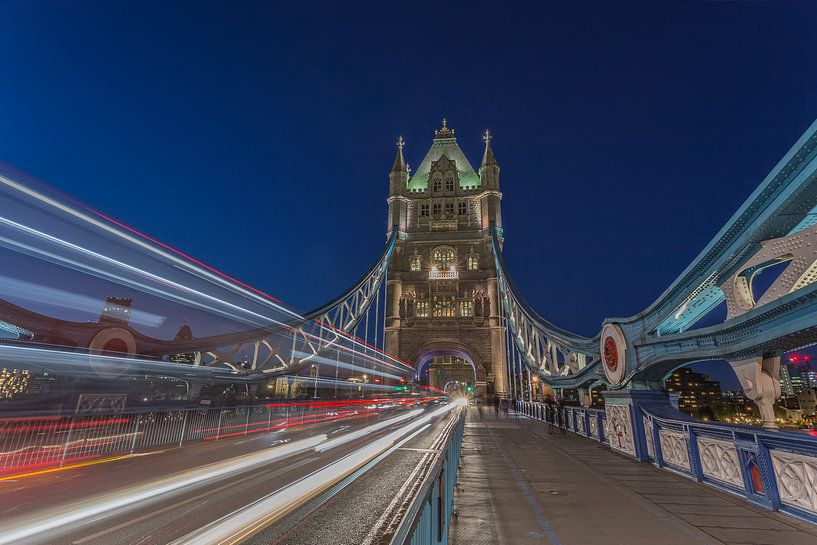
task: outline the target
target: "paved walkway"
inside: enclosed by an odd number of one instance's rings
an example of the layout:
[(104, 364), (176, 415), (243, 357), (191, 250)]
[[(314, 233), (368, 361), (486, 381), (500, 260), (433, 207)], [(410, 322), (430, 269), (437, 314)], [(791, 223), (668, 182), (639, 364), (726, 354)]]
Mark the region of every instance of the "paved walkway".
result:
[(718, 544), (817, 545), (817, 526), (755, 507), (744, 500), (644, 463), (640, 463), (612, 452), (606, 446), (571, 433), (548, 435), (546, 424), (519, 416), (495, 417), (492, 409), (486, 409), (482, 417), (472, 408), (466, 422), (462, 462), (455, 501), (459, 514), (452, 527), (450, 544), (455, 545), (535, 545), (689, 545)]

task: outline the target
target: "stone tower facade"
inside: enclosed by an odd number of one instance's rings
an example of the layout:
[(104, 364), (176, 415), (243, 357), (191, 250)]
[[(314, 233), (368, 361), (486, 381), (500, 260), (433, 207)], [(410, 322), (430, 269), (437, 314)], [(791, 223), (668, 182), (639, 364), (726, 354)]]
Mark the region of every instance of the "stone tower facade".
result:
[[(436, 131), (431, 146), (415, 173), (411, 174), (404, 158), (402, 137), (397, 144), (397, 154), (389, 175), (388, 219), (389, 234), (398, 229), (398, 238), (388, 275), (388, 298), (385, 329), (385, 350), (414, 365), (416, 379), (422, 380), (421, 374), (444, 356), (454, 356), (443, 361), (465, 361), (474, 369), (476, 394), (484, 396), (488, 393), (507, 394), (506, 338), (499, 307), (497, 278), (489, 225), (494, 222), (501, 232), (502, 221), (500, 203), (499, 167), (492, 151), (490, 134), (486, 131), (484, 152), (479, 169), (475, 172), (444, 120), (442, 128)], [(462, 369), (451, 368), (450, 375), (462, 378)]]

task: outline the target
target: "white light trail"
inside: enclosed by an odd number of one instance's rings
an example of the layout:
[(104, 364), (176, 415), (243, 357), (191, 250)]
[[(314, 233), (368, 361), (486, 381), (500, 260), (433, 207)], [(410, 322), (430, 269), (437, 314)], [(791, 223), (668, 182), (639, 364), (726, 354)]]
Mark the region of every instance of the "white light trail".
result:
[[(27, 301), (60, 308), (77, 310), (98, 316), (104, 301), (93, 297), (77, 294), (64, 290), (30, 282), (16, 278), (0, 275), (0, 283), (3, 287), (3, 295), (13, 297), (21, 301)], [(158, 327), (164, 323), (165, 317), (132, 308), (129, 322), (150, 327)]]
[[(312, 360), (327, 366), (335, 366), (346, 369), (383, 377), (398, 380), (402, 377), (373, 369), (359, 366), (342, 361), (328, 358), (321, 356), (313, 355)], [(295, 351), (294, 356), (305, 359), (306, 353), (299, 351)]]
[(328, 439), (326, 435), (319, 435), (255, 453), (208, 465), (171, 477), (72, 504), (46, 516), (40, 514), (30, 515), (20, 520), (4, 520), (0, 527), (0, 545), (16, 544), (25, 539), (43, 535), (54, 530), (85, 521), (89, 521), (114, 510), (155, 499), (161, 495), (177, 491), (184, 488), (221, 478), (309, 450)]
[(420, 433), (434, 419), (462, 405), (457, 403), (452, 403), (438, 409), (390, 434), (371, 443), (309, 475), (263, 498), (171, 543), (171, 545), (221, 545), (236, 544), (268, 525), (295, 506), (302, 502), (304, 498), (310, 498), (333, 485), (389, 449), (395, 449), (413, 437), (412, 432)]
[[(120, 509), (139, 506), (165, 495), (253, 469), (296, 454), (313, 450), (328, 441), (336, 446), (348, 441), (345, 434), (330, 441), (325, 433), (308, 438), (266, 449), (262, 451), (211, 464), (183, 473), (77, 502), (52, 511), (41, 512), (14, 519), (4, 519), (0, 525), (0, 545), (15, 545), (27, 540), (38, 540), (71, 530), (85, 522), (96, 521)], [(395, 437), (405, 435), (444, 411), (450, 410), (453, 405), (441, 408), (372, 444), (381, 445), (385, 439), (393, 443)], [(412, 411), (354, 432), (356, 438), (363, 437), (383, 428), (404, 422), (409, 414), (416, 417), (421, 411)]]
[[(260, 314), (230, 302), (183, 285), (168, 279), (103, 255), (0, 216), (0, 223), (93, 259), (140, 276), (146, 277), (161, 285), (166, 285), (183, 292), (198, 296), (213, 303), (222, 304), (235, 310), (245, 312), (258, 321), (251, 321), (249, 325), (266, 326), (271, 322), (278, 325), (283, 323), (268, 316)], [(119, 284), (128, 285), (144, 292), (152, 293), (166, 299), (201, 308), (240, 321), (248, 319), (228, 314), (223, 310), (207, 306), (200, 302), (180, 297), (171, 293), (100, 269), (5, 237), (0, 237), (0, 240), (11, 246), (70, 267), (77, 270), (112, 281)]]
[(11, 188), (32, 198), (103, 230), (164, 258), (184, 268), (194, 272), (199, 276), (207, 278), (213, 283), (218, 284), (234, 292), (240, 292), (244, 296), (288, 314), (297, 318), (302, 318), (300, 315), (269, 299), (260, 296), (245, 288), (233, 282), (228, 282), (222, 277), (192, 264), (189, 260), (179, 258), (139, 239), (96, 219), (74, 209), (4, 176), (0, 174), (0, 182)]

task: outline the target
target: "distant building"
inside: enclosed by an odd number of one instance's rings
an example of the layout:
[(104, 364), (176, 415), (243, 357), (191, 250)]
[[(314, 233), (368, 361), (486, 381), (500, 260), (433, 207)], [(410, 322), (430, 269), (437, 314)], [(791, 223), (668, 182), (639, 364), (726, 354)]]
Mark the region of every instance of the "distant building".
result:
[(27, 370), (20, 370), (16, 369), (10, 370), (3, 368), (0, 371), (0, 400), (9, 400), (26, 395), (31, 379), (31, 373)]
[(817, 387), (817, 371), (809, 370), (803, 372), (809, 387), (813, 388)]
[(784, 407), (780, 407), (780, 409), (785, 416), (786, 422), (793, 425), (797, 425), (803, 423), (803, 411), (800, 409), (795, 409)]
[(785, 363), (781, 364), (779, 373), (781, 388), (782, 396), (795, 396), (807, 387), (817, 386), (817, 373), (811, 370), (807, 362), (795, 364), (791, 363)]
[(817, 414), (817, 390), (813, 388), (807, 388), (798, 393), (797, 398), (804, 418), (814, 418)]
[(679, 393), (679, 410), (691, 415), (698, 415), (702, 407), (712, 405), (719, 400), (721, 394), (720, 383), (712, 380), (706, 375), (694, 372), (687, 368), (682, 368), (673, 372), (666, 382), (666, 391)]
[(117, 297), (111, 296), (106, 299), (106, 302), (98, 321), (101, 324), (114, 324), (127, 326), (129, 322), (133, 299), (125, 297)]
[(780, 365), (779, 376), (781, 388), (782, 395), (788, 397), (796, 396), (795, 394), (790, 375), (788, 366), (789, 365), (785, 364)]
[[(168, 356), (168, 361), (175, 363), (186, 363), (190, 364), (195, 362), (195, 353), (190, 352), (188, 353), (172, 354)], [(185, 324), (181, 326), (181, 327), (175, 337), (176, 342), (177, 341), (193, 340), (192, 330), (189, 325)]]
[(808, 381), (804, 371), (799, 368), (795, 366), (788, 366), (789, 375), (791, 380), (792, 389), (795, 395), (799, 394), (800, 392), (809, 387)]

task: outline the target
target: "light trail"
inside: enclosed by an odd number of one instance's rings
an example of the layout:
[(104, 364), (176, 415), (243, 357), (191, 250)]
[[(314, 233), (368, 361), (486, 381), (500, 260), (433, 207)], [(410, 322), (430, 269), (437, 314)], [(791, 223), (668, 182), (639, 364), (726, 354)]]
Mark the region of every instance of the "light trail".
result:
[(209, 481), (221, 478), (309, 450), (327, 439), (326, 434), (313, 437), (278, 446), (256, 453), (245, 455), (229, 460), (212, 464), (174, 476), (76, 503), (58, 510), (55, 514), (31, 515), (21, 520), (10, 521), (6, 520), (0, 525), (0, 545), (11, 545), (36, 536), (40, 536), (58, 529), (65, 529), (83, 521), (89, 521), (118, 509), (154, 500), (160, 496)]
[(230, 545), (239, 543), (270, 524), (295, 507), (314, 497), (329, 488), (385, 452), (395, 450), (418, 434), (427, 429), (431, 421), (453, 410), (462, 407), (461, 403), (452, 403), (434, 411), (330, 464), (303, 478), (282, 488), (277, 491), (202, 528), (172, 542), (171, 545)]
[[(18, 300), (34, 302), (56, 307), (78, 310), (94, 315), (98, 315), (100, 304), (100, 299), (74, 293), (64, 290), (30, 282), (12, 277), (0, 275), (0, 283), (3, 287), (3, 297), (12, 297)], [(131, 309), (130, 323), (157, 328), (165, 322), (166, 317), (135, 309)]]
[[(342, 361), (335, 360), (314, 354), (312, 360), (327, 366), (337, 367), (349, 370), (358, 371), (364, 373), (391, 379), (398, 380), (402, 378), (401, 376), (388, 373), (369, 368), (363, 367)], [(293, 354), (297, 357), (301, 357), (307, 353), (299, 351), (294, 351)]]
[[(259, 328), (280, 327), (319, 346), (315, 354), (302, 353), (299, 358), (274, 355), (282, 365), (272, 369), (252, 369), (256, 373), (278, 373), (291, 366), (295, 371), (313, 359), (321, 352), (336, 346), (341, 352), (399, 371), (410, 366), (351, 334), (333, 327), (321, 319), (309, 321), (302, 315), (284, 306), (279, 300), (208, 265), (164, 243), (90, 208), (63, 203), (40, 190), (34, 189), (1, 174), (0, 183), (14, 201), (20, 199), (34, 207), (35, 216), (15, 217), (0, 217), (0, 224), (11, 231), (11, 236), (0, 236), (0, 243), (15, 251), (133, 289), (170, 302), (204, 311), (234, 321)], [(36, 302), (76, 311), (93, 312), (94, 298), (72, 294), (68, 298), (57, 294), (61, 290), (44, 286), (35, 286), (25, 290), (27, 298), (36, 297)], [(133, 309), (134, 323), (156, 327), (166, 318)], [(245, 302), (263, 305), (258, 309), (218, 293), (214, 296), (200, 281), (243, 298)], [(173, 279), (174, 272), (163, 272), (168, 268), (194, 276), (198, 282), (188, 285)], [(292, 328), (260, 308), (283, 312), (287, 320), (295, 318), (299, 324)], [(103, 243), (109, 248), (111, 236), (121, 245), (114, 254), (95, 247)], [(143, 264), (146, 257), (164, 269), (147, 270)], [(25, 224), (32, 217), (48, 227), (43, 230)], [(324, 339), (308, 330), (328, 331), (335, 339)], [(286, 337), (286, 333), (275, 331), (266, 334)], [(85, 232), (96, 238), (84, 240)], [(123, 252), (136, 252), (134, 258)], [(46, 221), (42, 221), (41, 214), (47, 214)], [(229, 367), (231, 362), (220, 362)], [(55, 228), (53, 218), (59, 222)], [(233, 370), (238, 370), (234, 361)]]
[[(222, 273), (216, 274), (192, 265), (190, 261), (176, 257), (136, 238), (93, 218), (4, 176), (0, 174), (0, 182), (13, 189), (27, 196), (114, 235), (164, 258), (187, 269), (191, 269), (212, 280), (216, 284), (235, 292), (237, 290), (244, 292), (248, 297), (297, 318), (302, 318), (298, 314), (277, 303), (268, 296), (262, 297), (251, 291), (238, 285), (225, 282), (223, 277), (228, 278)], [(185, 255), (180, 252), (172, 250), (180, 255)], [(93, 212), (101, 217), (106, 217), (100, 214)], [(149, 238), (140, 234), (144, 239)]]
[[(106, 256), (67, 241), (0, 216), (0, 224), (4, 224), (20, 231), (70, 250), (103, 263), (152, 280), (158, 284), (172, 287), (180, 292), (195, 295), (211, 302), (220, 303), (235, 310), (245, 312), (257, 321), (248, 322), (252, 326), (268, 326), (270, 322), (281, 326), (283, 322), (189, 287), (152, 273)], [(5, 237), (0, 238), (5, 244), (18, 249), (64, 265), (79, 271), (109, 280), (115, 283), (128, 286), (143, 292), (150, 293), (164, 299), (200, 308), (241, 322), (248, 319), (228, 314), (223, 310), (207, 306), (201, 302), (180, 297), (171, 293), (78, 261)], [(301, 321), (305, 321), (304, 317), (298, 316)]]
[[(18, 519), (4, 519), (0, 525), (0, 545), (15, 544), (34, 538), (41, 539), (48, 535), (70, 531), (85, 522), (95, 520), (126, 508), (144, 505), (169, 494), (196, 487), (304, 452), (315, 451), (317, 447), (330, 440), (326, 434), (320, 434), (315, 436), (269, 448), (262, 451), (211, 464), (192, 470), (147, 483), (73, 503), (53, 511), (32, 514)], [(405, 422), (404, 414), (362, 429), (364, 436), (378, 430)], [(403, 435), (417, 426), (413, 422), (388, 436)], [(432, 415), (439, 414), (439, 410), (417, 420), (424, 422)], [(335, 441), (345, 436), (339, 436)]]

